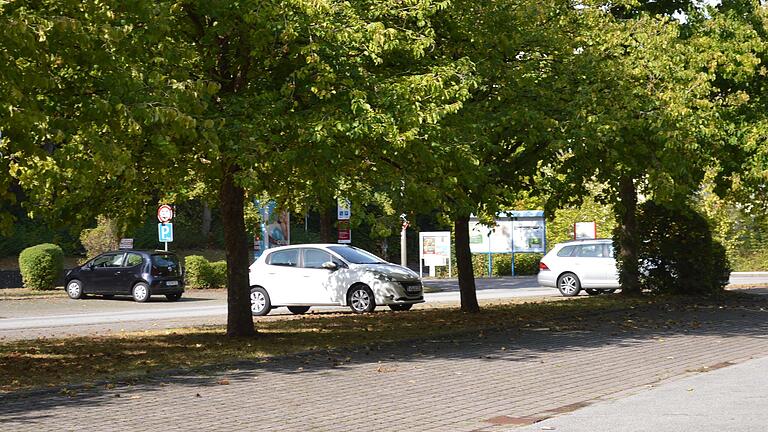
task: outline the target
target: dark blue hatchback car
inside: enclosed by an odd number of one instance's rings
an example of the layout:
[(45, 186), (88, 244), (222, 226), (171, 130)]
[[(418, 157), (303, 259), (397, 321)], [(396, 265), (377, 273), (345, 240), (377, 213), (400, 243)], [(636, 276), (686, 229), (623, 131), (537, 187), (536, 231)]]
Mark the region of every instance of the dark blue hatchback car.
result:
[(136, 302), (145, 302), (153, 295), (165, 295), (169, 301), (176, 301), (180, 299), (184, 290), (183, 272), (177, 254), (160, 251), (120, 250), (101, 254), (81, 266), (68, 271), (65, 277), (65, 288), (70, 298), (79, 299), (89, 294), (99, 294), (108, 298), (117, 295), (131, 295)]

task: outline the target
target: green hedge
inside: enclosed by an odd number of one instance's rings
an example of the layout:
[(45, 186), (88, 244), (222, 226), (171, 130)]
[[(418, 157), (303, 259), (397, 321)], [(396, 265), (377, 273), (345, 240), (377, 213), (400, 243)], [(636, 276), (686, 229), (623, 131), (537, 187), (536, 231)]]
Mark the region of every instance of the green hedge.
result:
[(227, 280), (227, 265), (225, 261), (210, 262), (201, 256), (195, 255), (190, 255), (185, 258), (185, 272), (186, 286), (190, 288), (203, 289), (225, 287)]
[(50, 290), (55, 289), (55, 283), (63, 272), (63, 251), (59, 246), (49, 243), (45, 243), (24, 249), (19, 256), (19, 266), (23, 281), (24, 287), (34, 290)]

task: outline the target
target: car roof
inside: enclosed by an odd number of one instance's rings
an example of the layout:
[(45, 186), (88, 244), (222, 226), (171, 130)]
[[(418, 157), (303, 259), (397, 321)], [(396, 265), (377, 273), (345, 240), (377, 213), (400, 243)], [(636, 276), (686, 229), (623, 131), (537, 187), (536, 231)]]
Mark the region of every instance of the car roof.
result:
[(597, 239), (587, 239), (569, 240), (562, 242), (557, 243), (556, 245), (570, 245), (574, 244), (597, 243), (612, 243), (613, 241), (612, 239), (608, 238), (599, 238)]
[(266, 252), (271, 252), (281, 250), (292, 249), (306, 247), (324, 247), (324, 248), (333, 246), (338, 247), (355, 247), (347, 244), (329, 243), (306, 243), (304, 244), (296, 244), (276, 247), (268, 248)]
[(160, 250), (151, 250), (131, 249), (122, 249), (118, 250), (114, 250), (103, 253), (99, 255), (113, 253), (122, 253), (131, 252), (151, 255), (156, 254), (171, 254), (175, 255), (175, 252)]

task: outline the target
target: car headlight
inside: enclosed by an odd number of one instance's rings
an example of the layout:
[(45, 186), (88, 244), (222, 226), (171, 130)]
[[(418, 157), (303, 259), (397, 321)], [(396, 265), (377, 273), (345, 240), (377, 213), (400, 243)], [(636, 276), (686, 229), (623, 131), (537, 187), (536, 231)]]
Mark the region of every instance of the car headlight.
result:
[(387, 282), (391, 282), (395, 280), (394, 278), (388, 275), (381, 273), (374, 273), (374, 277), (379, 280)]

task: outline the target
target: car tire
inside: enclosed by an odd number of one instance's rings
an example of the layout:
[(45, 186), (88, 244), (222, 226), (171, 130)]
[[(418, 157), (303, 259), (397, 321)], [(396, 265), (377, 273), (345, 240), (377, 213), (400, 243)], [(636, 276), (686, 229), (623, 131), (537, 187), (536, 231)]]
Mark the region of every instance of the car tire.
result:
[(67, 283), (66, 289), (68, 296), (72, 299), (81, 299), (85, 297), (83, 290), (83, 286), (82, 282), (76, 279), (73, 279)]
[(168, 301), (174, 302), (180, 300), (182, 296), (182, 293), (173, 293), (169, 294), (166, 294), (166, 297)]
[(132, 296), (134, 301), (142, 303), (147, 302), (151, 296), (149, 287), (146, 283), (140, 282), (135, 284), (132, 290)]
[(592, 296), (599, 295), (603, 293), (603, 290), (595, 289), (585, 289), (588, 295)]
[(288, 306), (288, 310), (292, 313), (298, 315), (304, 314), (309, 311), (310, 307), (311, 306)]
[(407, 311), (411, 309), (413, 305), (411, 304), (396, 304), (392, 305), (389, 305), (389, 308), (393, 311)]
[(558, 278), (557, 283), (557, 287), (563, 296), (569, 297), (578, 295), (581, 290), (580, 282), (577, 276), (573, 273), (568, 272), (563, 274)]
[(359, 284), (354, 286), (349, 290), (347, 298), (348, 304), (353, 312), (359, 314), (372, 312), (376, 307), (374, 294), (368, 286), (363, 284)]
[(251, 307), (251, 311), (253, 316), (263, 316), (268, 314), (272, 308), (270, 298), (267, 292), (264, 288), (260, 287), (255, 287), (251, 289), (250, 295)]
[(616, 289), (607, 289), (602, 291), (603, 294), (612, 294), (616, 292)]

